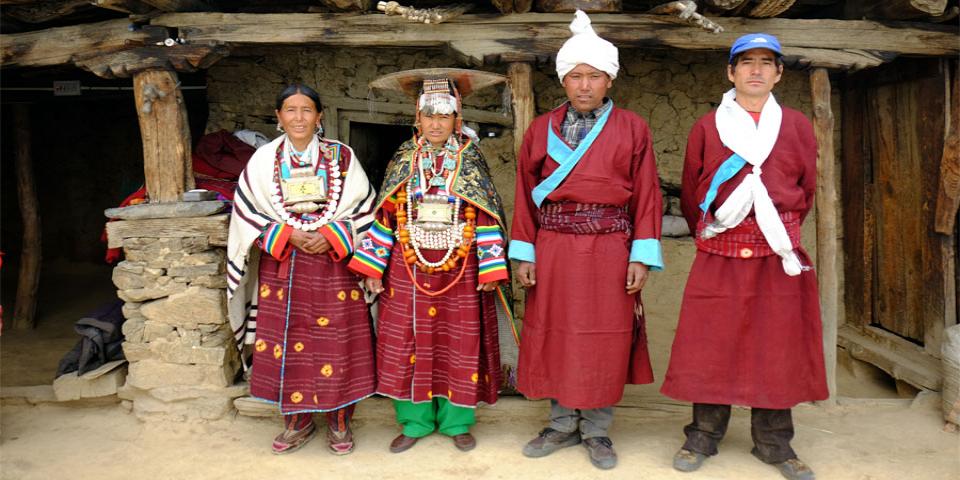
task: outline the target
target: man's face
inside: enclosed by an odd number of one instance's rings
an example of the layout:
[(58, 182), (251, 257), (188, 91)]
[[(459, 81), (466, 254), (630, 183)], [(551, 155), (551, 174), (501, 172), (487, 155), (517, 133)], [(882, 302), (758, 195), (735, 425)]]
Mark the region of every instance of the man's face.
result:
[(769, 94), (782, 77), (782, 65), (777, 65), (775, 54), (770, 50), (758, 48), (746, 51), (740, 56), (735, 65), (728, 65), (728, 79), (733, 82), (738, 96), (761, 98)]
[(573, 108), (581, 113), (585, 113), (599, 108), (602, 104), (607, 91), (612, 85), (612, 81), (606, 73), (586, 64), (579, 64), (564, 77), (562, 82), (567, 96)]

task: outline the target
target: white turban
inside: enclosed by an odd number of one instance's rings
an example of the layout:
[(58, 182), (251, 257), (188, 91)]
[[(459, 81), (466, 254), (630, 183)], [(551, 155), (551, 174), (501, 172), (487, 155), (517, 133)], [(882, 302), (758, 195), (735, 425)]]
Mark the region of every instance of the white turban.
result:
[(574, 19), (569, 26), (573, 36), (566, 41), (558, 52), (556, 62), (556, 69), (561, 82), (565, 76), (579, 64), (587, 64), (608, 74), (611, 79), (615, 79), (619, 69), (618, 50), (612, 43), (599, 37), (592, 28), (590, 19), (582, 10), (576, 10)]

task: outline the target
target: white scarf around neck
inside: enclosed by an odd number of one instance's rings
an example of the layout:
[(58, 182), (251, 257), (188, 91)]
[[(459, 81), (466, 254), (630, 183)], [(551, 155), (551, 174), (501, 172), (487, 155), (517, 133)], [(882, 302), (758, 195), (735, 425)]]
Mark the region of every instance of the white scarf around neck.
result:
[(755, 122), (749, 113), (735, 101), (735, 89), (731, 89), (724, 94), (716, 115), (716, 122), (718, 133), (723, 144), (745, 159), (752, 166), (752, 170), (735, 189), (723, 204), (716, 210), (714, 222), (706, 226), (701, 236), (708, 239), (740, 224), (753, 208), (757, 223), (768, 244), (781, 259), (784, 272), (793, 277), (810, 268), (802, 265), (794, 250), (786, 229), (761, 178), (763, 164), (768, 157), (778, 139), (782, 120), (782, 110), (771, 92), (763, 107), (759, 122)]

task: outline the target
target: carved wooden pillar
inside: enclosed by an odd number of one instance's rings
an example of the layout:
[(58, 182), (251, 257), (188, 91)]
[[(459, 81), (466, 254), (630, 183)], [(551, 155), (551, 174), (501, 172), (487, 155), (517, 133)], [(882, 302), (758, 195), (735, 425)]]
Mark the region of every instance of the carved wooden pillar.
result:
[(13, 329), (29, 329), (34, 327), (37, 302), (37, 294), (42, 256), (40, 215), (33, 173), (29, 107), (22, 104), (13, 105), (14, 113), (14, 128), (15, 132), (17, 188), (23, 225), (22, 243), (18, 283), (12, 325)]
[(141, 47), (110, 54), (76, 60), (77, 65), (105, 78), (133, 77), (135, 99), (144, 151), (144, 176), (148, 198), (151, 203), (180, 201), (182, 193), (195, 187), (191, 159), (191, 140), (186, 107), (176, 71), (192, 71), (208, 67), (228, 54), (228, 49), (221, 45), (183, 45), (175, 44), (171, 46)]
[(522, 62), (509, 63), (508, 72), (509, 83), (512, 94), (511, 102), (514, 114), (514, 154), (518, 156), (525, 132), (535, 116), (535, 100), (533, 92), (532, 67), (530, 63)]
[(824, 355), (827, 378), (830, 395), (828, 403), (834, 403), (836, 396), (836, 356), (839, 306), (838, 298), (837, 247), (837, 217), (836, 212), (839, 205), (836, 188), (834, 141), (834, 118), (831, 107), (831, 89), (828, 72), (825, 68), (816, 68), (811, 71), (810, 81), (814, 118), (814, 130), (818, 148), (816, 206), (817, 238), (817, 267), (822, 320)]
[(143, 147), (144, 171), (146, 189), (150, 203), (179, 201), (183, 192), (195, 187), (191, 164), (191, 139), (186, 108), (176, 72), (163, 69), (152, 69), (133, 74), (134, 91)]

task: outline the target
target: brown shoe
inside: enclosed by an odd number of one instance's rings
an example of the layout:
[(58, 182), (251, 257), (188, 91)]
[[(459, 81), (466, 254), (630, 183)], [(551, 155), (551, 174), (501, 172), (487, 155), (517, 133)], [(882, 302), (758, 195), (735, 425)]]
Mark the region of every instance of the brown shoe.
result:
[(472, 450), (476, 447), (476, 441), (474, 437), (469, 433), (464, 433), (452, 437), (453, 442), (457, 449), (464, 452)]
[(416, 444), (419, 439), (413, 437), (409, 437), (401, 433), (401, 434), (394, 439), (391, 443), (389, 448), (391, 453), (400, 453), (405, 451), (409, 449)]
[(293, 452), (299, 449), (315, 436), (316, 432), (316, 425), (312, 422), (300, 430), (294, 430), (286, 429), (274, 439), (272, 446), (272, 452), (275, 454), (285, 454)]
[(611, 469), (615, 467), (617, 463), (617, 456), (612, 446), (612, 441), (607, 437), (595, 437), (583, 439), (583, 444), (588, 451), (591, 462), (594, 466), (600, 469)]
[(576, 431), (567, 433), (558, 431), (551, 428), (544, 428), (538, 435), (538, 436), (526, 444), (523, 449), (523, 455), (532, 458), (537, 458), (545, 456), (560, 449), (575, 445), (581, 442), (580, 432)]

